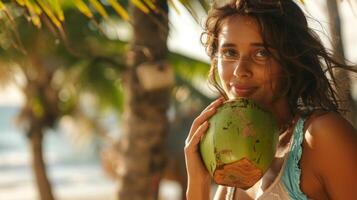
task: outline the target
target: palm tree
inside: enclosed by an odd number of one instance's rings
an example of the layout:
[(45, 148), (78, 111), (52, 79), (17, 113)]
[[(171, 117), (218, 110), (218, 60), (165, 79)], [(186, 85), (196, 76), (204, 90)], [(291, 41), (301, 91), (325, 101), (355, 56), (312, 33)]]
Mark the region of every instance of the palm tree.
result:
[[(157, 14), (152, 13), (151, 20), (146, 23), (141, 23), (141, 19), (147, 20), (146, 16), (134, 6), (132, 14), (133, 24), (136, 36), (130, 47), (135, 54), (132, 60), (128, 59), (126, 70), (120, 69), (122, 76), (127, 108), (124, 113), (124, 119), (129, 123), (135, 123), (146, 124), (149, 131), (134, 131), (139, 126), (131, 126), (126, 129), (127, 137), (121, 140), (122, 146), (123, 158), (132, 161), (147, 160), (138, 171), (147, 171), (147, 177), (142, 179), (145, 185), (141, 188), (149, 188), (155, 182), (154, 187), (147, 191), (141, 192), (139, 198), (156, 198), (162, 169), (165, 164), (164, 144), (166, 131), (168, 130), (166, 113), (170, 98), (173, 76), (172, 70), (165, 62), (167, 54), (166, 39), (168, 33), (167, 22), (167, 5), (165, 0), (156, 5), (162, 11)], [(67, 37), (72, 51), (74, 47), (84, 47), (79, 50), (75, 48), (75, 52), (80, 52), (80, 58), (72, 55), (56, 59), (58, 53), (63, 56), (64, 50), (51, 47), (51, 39), (40, 30), (34, 30), (29, 28), (37, 34), (27, 35), (31, 40), (24, 44), (25, 47), (36, 47), (28, 52), (32, 54), (25, 57), (30, 67), (23, 67), (24, 71), (28, 72), (28, 89), (26, 95), (28, 100), (21, 116), (30, 125), (27, 132), (32, 142), (34, 159), (34, 169), (37, 179), (41, 199), (54, 199), (46, 173), (45, 164), (42, 153), (42, 141), (45, 128), (53, 127), (64, 112), (57, 107), (61, 103), (59, 97), (60, 88), (47, 87), (53, 82), (56, 72), (63, 70), (56, 61), (65, 60), (72, 62), (77, 59), (87, 59), (89, 63), (85, 70), (88, 80), (97, 80), (103, 69), (95, 66), (101, 63), (105, 63), (115, 67), (120, 67), (120, 63), (116, 62), (112, 55), (105, 54), (101, 55), (93, 55), (87, 45), (83, 45), (86, 41), (71, 40), (70, 30)], [(167, 72), (169, 78), (163, 89), (149, 88), (142, 85), (148, 68), (160, 73)], [(131, 158), (133, 152), (126, 150), (124, 140), (128, 143), (141, 143), (143, 148), (138, 148), (139, 156)], [(128, 196), (129, 200), (134, 198), (128, 195), (127, 186), (119, 189), (119, 196)], [(177, 63), (184, 57), (172, 53), (170, 60)], [(79, 16), (66, 20), (76, 26), (86, 24), (82, 22), (74, 22)], [(113, 92), (102, 86), (97, 92), (104, 95)], [(144, 79), (139, 83), (137, 73), (139, 69), (144, 71)], [(147, 35), (142, 27), (149, 27), (151, 31), (150, 37), (141, 37)], [(43, 77), (35, 77), (31, 79), (31, 73), (35, 71)], [(190, 85), (188, 81), (180, 78), (180, 85)], [(132, 139), (135, 134), (141, 136), (144, 141)], [(134, 183), (122, 178), (124, 186)], [(41, 38), (41, 42), (31, 45), (35, 38)], [(199, 64), (195, 66), (203, 66), (207, 72), (207, 64)], [(20, 35), (24, 29), (25, 25), (20, 25)], [(45, 62), (44, 58), (48, 61), (48, 57), (56, 58), (49, 62)], [(162, 35), (155, 41), (149, 39), (154, 38), (158, 35)], [(148, 146), (144, 144), (152, 137), (151, 141)], [(47, 66), (48, 63), (54, 63), (55, 66)], [(134, 195), (136, 192), (129, 191), (130, 195)], [(75, 64), (66, 63), (67, 67)], [(149, 61), (148, 65), (141, 63)], [(56, 23), (49, 24), (50, 28)], [(138, 118), (146, 115), (145, 119)], [(27, 37), (20, 37), (20, 41)], [(142, 153), (149, 152), (148, 156)], [(195, 63), (189, 62), (193, 67)], [(166, 20), (166, 25), (161, 22)], [(159, 82), (156, 87), (161, 87)], [(73, 33), (77, 35), (79, 30)], [(36, 113), (40, 113), (38, 119)], [(128, 173), (122, 175), (128, 177)], [(108, 92), (103, 94), (102, 90)], [(95, 87), (96, 83), (91, 85)], [(94, 81), (86, 81), (90, 83)]]
[[(130, 0), (131, 10), (129, 15), (123, 7), (124, 1), (109, 0), (108, 2), (113, 10), (132, 25), (133, 29), (133, 39), (130, 44), (130, 49), (127, 53), (127, 58), (125, 67), (121, 69), (119, 75), (123, 81), (124, 99), (124, 111), (123, 115), (124, 125), (124, 133), (122, 138), (119, 143), (120, 159), (124, 162), (117, 170), (120, 178), (120, 185), (118, 195), (119, 199), (153, 199), (157, 198), (158, 188), (159, 181), (162, 175), (161, 171), (165, 164), (165, 152), (164, 143), (168, 127), (168, 123), (166, 114), (169, 104), (173, 85), (172, 80), (173, 74), (169, 65), (167, 65), (168, 57), (166, 42), (168, 31), (168, 22), (167, 15), (168, 11), (167, 2), (172, 3), (172, 1), (159, 0), (155, 1), (148, 0), (142, 1)], [(42, 13), (37, 12), (33, 7), (23, 4), (26, 8), (33, 23), (38, 26), (39, 22), (39, 16), (46, 19), (62, 33), (63, 29), (61, 22), (63, 22), (62, 5), (56, 4), (57, 1), (36, 0), (27, 2), (34, 2)], [(95, 23), (97, 18), (93, 11), (88, 8), (86, 4), (81, 0), (75, 0), (75, 6)], [(96, 0), (91, 0), (91, 5), (104, 19), (108, 18), (108, 13), (101, 3)], [(113, 60), (111, 56), (98, 57), (94, 61), (99, 61), (113, 64)], [(194, 10), (189, 1), (182, 1), (186, 7), (190, 12), (194, 13)], [(166, 81), (156, 82), (149, 78), (154, 77), (165, 78)], [(184, 84), (191, 85), (189, 81), (185, 80), (182, 76), (177, 76)], [(204, 8), (207, 8), (207, 1), (200, 1)], [(175, 70), (176, 74), (181, 70)], [(72, 1), (63, 1), (67, 3)]]
[[(120, 91), (119, 87), (114, 84), (116, 80), (109, 80), (105, 75), (105, 70), (112, 67), (114, 62), (118, 72), (121, 65), (114, 59), (110, 59), (99, 54), (106, 51), (106, 56), (110, 55), (110, 48), (114, 44), (106, 46), (108, 40), (95, 34), (86, 27), (87, 21), (83, 16), (76, 14), (72, 15), (68, 12), (69, 21), (77, 22), (73, 24), (67, 24), (68, 38), (74, 41), (71, 45), (75, 44), (87, 50), (81, 50), (81, 57), (68, 53), (63, 45), (56, 45), (54, 35), (47, 30), (37, 29), (20, 18), (16, 22), (21, 28), (18, 29), (18, 36), (21, 41), (23, 46), (23, 50), (26, 50), (26, 55), (9, 48), (1, 52), (1, 59), (4, 63), (8, 63), (9, 68), (13, 67), (10, 63), (18, 63), (23, 74), (26, 80), (25, 85), (22, 89), (26, 97), (26, 101), (18, 118), (25, 132), (30, 144), (31, 150), (33, 170), (38, 188), (38, 193), (41, 199), (46, 200), (54, 199), (54, 195), (52, 191), (50, 182), (48, 178), (43, 152), (43, 139), (48, 128), (55, 128), (57, 122), (63, 115), (73, 113), (77, 108), (80, 92), (92, 90), (97, 94), (101, 94), (101, 100), (111, 102), (111, 105), (117, 108), (121, 100)], [(90, 39), (98, 39), (98, 44), (102, 44), (99, 49)], [(121, 44), (119, 48), (115, 48), (115, 52), (120, 52)], [(68, 72), (67, 76), (57, 76)], [(118, 59), (121, 55), (115, 54)], [(77, 26), (82, 26), (79, 30)], [(108, 62), (113, 63), (108, 66)], [(66, 93), (65, 97), (62, 95)]]

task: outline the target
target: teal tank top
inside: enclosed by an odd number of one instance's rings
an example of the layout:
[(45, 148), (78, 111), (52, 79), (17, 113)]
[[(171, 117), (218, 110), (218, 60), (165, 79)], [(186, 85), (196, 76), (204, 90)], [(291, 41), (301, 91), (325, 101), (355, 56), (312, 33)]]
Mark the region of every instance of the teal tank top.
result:
[[(306, 115), (301, 114), (296, 124), (294, 129), (292, 138), (290, 139), (291, 143), (288, 155), (285, 156), (283, 165), (278, 175), (272, 184), (264, 191), (259, 191), (260, 195), (255, 200), (308, 200), (307, 196), (301, 191), (300, 186), (301, 168), (300, 170), (299, 162), (301, 158), (302, 152), (302, 144), (304, 137), (304, 123), (306, 119)], [(226, 200), (240, 199), (238, 198), (234, 198), (236, 189), (235, 187), (227, 187)]]
[(293, 143), (291, 147), (291, 150), (288, 157), (287, 163), (283, 172), (283, 174), (281, 180), (283, 183), (291, 199), (296, 200), (306, 200), (308, 199), (306, 195), (301, 191), (300, 186), (301, 168), (300, 170), (299, 162), (301, 158), (302, 152), (302, 144), (304, 137), (304, 123), (306, 119), (307, 118), (303, 115), (302, 115), (297, 123), (295, 127), (293, 138)]

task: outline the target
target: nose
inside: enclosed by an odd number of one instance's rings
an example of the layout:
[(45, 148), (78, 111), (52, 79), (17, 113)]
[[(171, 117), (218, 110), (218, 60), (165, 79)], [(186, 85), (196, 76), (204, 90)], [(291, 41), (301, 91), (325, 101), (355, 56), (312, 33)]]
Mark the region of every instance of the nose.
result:
[(239, 78), (248, 77), (250, 77), (252, 74), (250, 67), (250, 63), (249, 59), (245, 58), (240, 58), (242, 59), (237, 60), (234, 65), (235, 69), (234, 67), (233, 75)]

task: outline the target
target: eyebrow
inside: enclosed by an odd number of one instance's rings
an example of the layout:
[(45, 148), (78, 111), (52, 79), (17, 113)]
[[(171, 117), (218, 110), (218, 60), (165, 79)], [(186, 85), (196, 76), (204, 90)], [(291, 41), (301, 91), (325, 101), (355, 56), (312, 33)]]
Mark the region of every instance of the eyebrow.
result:
[[(233, 43), (223, 43), (221, 47), (225, 47), (226, 48), (231, 47), (235, 47), (237, 46)], [(250, 43), (251, 46), (261, 47), (265, 47), (266, 46), (262, 43)], [(269, 48), (269, 45), (268, 46)]]

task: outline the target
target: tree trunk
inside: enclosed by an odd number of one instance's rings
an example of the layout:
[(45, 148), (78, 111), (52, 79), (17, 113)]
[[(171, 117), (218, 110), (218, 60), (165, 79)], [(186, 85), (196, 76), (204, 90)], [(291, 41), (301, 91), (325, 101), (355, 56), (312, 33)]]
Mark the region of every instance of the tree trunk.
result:
[[(118, 199), (123, 200), (150, 200), (157, 199), (158, 195), (159, 184), (166, 159), (165, 141), (168, 129), (168, 120), (166, 115), (169, 104), (171, 89), (166, 87), (161, 89), (148, 91), (140, 84), (136, 70), (140, 64), (150, 61), (155, 63), (166, 58), (167, 53), (168, 19), (168, 9), (166, 0), (154, 1), (160, 12), (145, 14), (132, 4), (130, 12), (133, 25), (134, 36), (131, 45), (131, 50), (128, 54), (127, 60), (128, 64), (127, 72), (123, 76), (123, 87), (125, 95), (123, 121), (123, 131), (119, 148), (121, 164), (117, 170), (119, 178)], [(150, 66), (144, 66), (145, 69)], [(145, 75), (150, 77), (150, 74)]]
[(36, 130), (33, 128), (29, 134), (30, 138), (31, 149), (32, 157), (32, 163), (33, 167), (32, 168), (34, 172), (36, 181), (38, 187), (39, 195), (41, 200), (54, 200), (54, 197), (52, 193), (51, 186), (46, 173), (46, 169), (43, 157), (43, 151), (42, 147), (43, 137), (42, 131), (40, 129)]
[[(334, 69), (335, 76), (337, 80), (337, 91), (340, 102), (341, 100), (340, 108), (347, 111), (343, 113), (345, 118), (350, 122), (356, 127), (356, 121), (355, 116), (352, 111), (354, 110), (353, 101), (351, 94), (351, 81), (348, 70), (342, 70), (338, 68)], [(333, 49), (334, 51), (334, 58), (345, 65), (345, 58), (341, 30), (341, 25), (337, 2), (336, 0), (327, 0), (328, 15)]]

